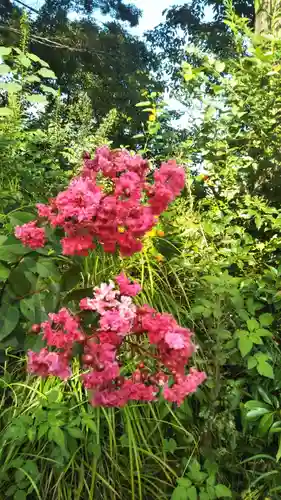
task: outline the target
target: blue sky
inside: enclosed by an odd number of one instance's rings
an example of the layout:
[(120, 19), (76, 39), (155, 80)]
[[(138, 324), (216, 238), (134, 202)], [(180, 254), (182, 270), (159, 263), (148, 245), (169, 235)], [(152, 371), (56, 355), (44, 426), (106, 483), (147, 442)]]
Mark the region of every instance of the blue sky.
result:
[(140, 20), (139, 26), (132, 30), (136, 33), (141, 34), (145, 31), (153, 28), (159, 24), (164, 18), (162, 15), (162, 12), (173, 5), (180, 5), (186, 3), (186, 0), (130, 0), (132, 1), (127, 3), (133, 3), (144, 12)]
[[(189, 2), (186, 0), (124, 0), (124, 3), (130, 3), (135, 5), (142, 10), (142, 15), (138, 26), (134, 28), (130, 28), (130, 31), (137, 36), (142, 36), (145, 31), (152, 29), (165, 19), (165, 15), (163, 15), (163, 11), (174, 5), (182, 5)], [(169, 107), (185, 112), (184, 116), (176, 123), (179, 127), (186, 125), (186, 122), (191, 119), (187, 117), (187, 109), (175, 99), (171, 99), (166, 93), (165, 99)], [(38, 9), (43, 4), (44, 0), (25, 0), (26, 3)], [(107, 18), (101, 15), (96, 11), (94, 15), (101, 22), (106, 22)], [(206, 17), (211, 18), (211, 11), (206, 11)], [(76, 18), (76, 14), (73, 13), (70, 17)]]
[[(125, 0), (124, 3), (129, 3), (134, 4), (144, 12), (140, 20), (139, 26), (132, 29), (132, 32), (139, 35), (142, 35), (144, 31), (151, 29), (160, 23), (164, 18), (162, 15), (163, 11), (173, 5), (180, 5), (185, 3), (189, 0)], [(43, 0), (25, 0), (26, 3), (31, 6), (38, 9), (43, 4)], [(101, 16), (100, 19), (104, 21), (104, 16)]]

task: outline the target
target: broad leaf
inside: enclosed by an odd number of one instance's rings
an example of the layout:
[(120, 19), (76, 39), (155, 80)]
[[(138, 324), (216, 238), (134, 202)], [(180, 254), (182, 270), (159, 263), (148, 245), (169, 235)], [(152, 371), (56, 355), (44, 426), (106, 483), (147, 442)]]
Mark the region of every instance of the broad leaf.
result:
[(250, 356), (248, 359), (247, 363), (248, 369), (253, 369), (257, 364), (257, 360), (254, 358), (256, 357)]
[(218, 498), (222, 498), (226, 497), (228, 498), (232, 498), (232, 494), (230, 489), (224, 485), (223, 484), (219, 484), (215, 486), (215, 490), (217, 497)]
[(269, 313), (265, 313), (261, 315), (260, 314), (259, 321), (262, 327), (266, 327), (271, 325), (273, 323), (274, 319), (273, 315)]
[(9, 65), (5, 64), (0, 64), (0, 75), (5, 75), (9, 73), (10, 71), (11, 73), (11, 69)]
[(67, 429), (68, 434), (74, 438), (81, 439), (85, 438), (84, 437), (84, 435), (82, 431), (77, 427), (72, 427), (68, 426)]
[(274, 414), (273, 413), (270, 413), (263, 415), (260, 421), (258, 429), (258, 432), (260, 436), (264, 436), (269, 430), (273, 423), (274, 418)]
[(2, 56), (6, 56), (10, 54), (12, 50), (12, 48), (10, 47), (0, 46), (0, 57)]
[(26, 100), (31, 103), (35, 103), (46, 104), (47, 102), (47, 100), (45, 96), (40, 94), (34, 94), (32, 95), (28, 95), (26, 96)]
[(2, 340), (8, 336), (16, 327), (18, 323), (19, 319), (19, 309), (15, 306), (11, 305), (6, 309), (4, 309), (4, 311), (0, 313), (0, 340)]
[(29, 58), (30, 59), (35, 62), (38, 62), (41, 66), (48, 67), (49, 67), (49, 64), (45, 61), (40, 58), (35, 54), (31, 53), (27, 53), (27, 54)]
[(269, 410), (265, 408), (261, 407), (249, 411), (246, 415), (247, 419), (250, 420), (255, 420), (259, 418), (264, 415), (269, 413)]
[(257, 366), (257, 370), (260, 375), (273, 379), (274, 379), (274, 374), (272, 366), (266, 361), (259, 361)]
[(56, 266), (54, 262), (50, 259), (48, 259), (40, 258), (37, 263), (36, 268), (38, 273), (41, 277), (48, 278), (58, 278), (60, 275)]
[(8, 83), (4, 82), (0, 82), (0, 89), (2, 89), (10, 93), (16, 93), (22, 91), (22, 87), (20, 84), (13, 82)]
[(8, 277), (10, 273), (10, 269), (4, 265), (4, 264), (0, 262), (0, 282), (2, 281), (6, 281), (6, 280)]
[(253, 331), (259, 328), (260, 325), (259, 325), (258, 321), (253, 318), (252, 318), (248, 320), (247, 319), (247, 324), (249, 331)]
[(241, 353), (242, 357), (245, 357), (251, 350), (253, 346), (253, 342), (252, 341), (249, 337), (245, 336), (244, 337), (240, 337), (238, 342), (238, 346)]
[(41, 68), (38, 72), (39, 75), (45, 78), (57, 79), (55, 78), (57, 78), (55, 74), (52, 70), (45, 68)]
[(7, 107), (1, 107), (0, 110), (0, 118), (1, 116), (5, 117), (9, 116), (13, 116), (13, 112), (11, 108)]
[(50, 93), (55, 96), (57, 96), (58, 92), (57, 90), (53, 89), (53, 88), (42, 84), (40, 87), (43, 92)]
[(62, 450), (65, 450), (66, 446), (65, 441), (65, 437), (64, 433), (60, 427), (51, 427), (48, 433), (48, 438), (50, 441), (54, 441)]

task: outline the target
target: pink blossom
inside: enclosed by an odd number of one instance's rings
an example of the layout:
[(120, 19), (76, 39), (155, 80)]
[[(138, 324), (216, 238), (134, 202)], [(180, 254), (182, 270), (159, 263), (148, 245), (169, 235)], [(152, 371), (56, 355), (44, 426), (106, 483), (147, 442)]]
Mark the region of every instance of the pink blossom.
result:
[(183, 167), (178, 166), (175, 160), (170, 160), (167, 162), (161, 164), (160, 169), (155, 171), (154, 176), (155, 181), (156, 185), (164, 185), (170, 188), (173, 193), (174, 197), (180, 194), (180, 193), (184, 187), (185, 183), (185, 173)]
[(87, 179), (77, 178), (72, 181), (67, 190), (60, 193), (56, 198), (55, 203), (60, 215), (66, 219), (70, 217), (75, 217), (79, 222), (92, 220), (91, 219), (96, 215), (102, 196), (101, 190), (95, 183)]
[(68, 379), (71, 375), (71, 371), (68, 365), (68, 359), (64, 357), (62, 353), (53, 352), (49, 352), (45, 347), (38, 352), (28, 351), (28, 365), (27, 367), (29, 372), (40, 376), (45, 377), (52, 375), (57, 376), (63, 380)]
[(62, 253), (65, 255), (77, 255), (88, 256), (88, 251), (96, 248), (91, 235), (78, 235), (76, 236), (72, 236), (66, 237), (61, 240), (62, 248)]
[(97, 312), (102, 315), (109, 309), (118, 307), (119, 303), (115, 297), (119, 295), (119, 291), (115, 289), (115, 284), (110, 280), (109, 284), (103, 283), (98, 287), (94, 288), (94, 299), (85, 298), (80, 301), (80, 308), (84, 310), (92, 310)]
[(130, 321), (127, 320), (123, 318), (118, 310), (109, 310), (105, 312), (105, 314), (100, 318), (99, 325), (100, 325), (100, 329), (104, 331), (109, 330), (117, 333), (122, 336), (126, 335), (130, 331), (131, 327)]
[(51, 218), (53, 214), (51, 207), (45, 204), (43, 204), (39, 203), (41, 204), (36, 204), (37, 210), (39, 217), (44, 217), (50, 219), (52, 219)]
[(135, 319), (136, 315), (136, 310), (137, 310), (136, 306), (132, 303), (132, 301), (131, 297), (123, 296), (121, 296), (120, 301), (117, 306), (119, 312), (121, 317), (131, 322)]
[(170, 402), (175, 402), (179, 405), (181, 405), (185, 397), (190, 394), (196, 391), (197, 387), (206, 379), (206, 375), (204, 372), (200, 372), (195, 369), (191, 368), (189, 374), (182, 378), (181, 383), (175, 384), (170, 388), (166, 385), (163, 391), (163, 395), (166, 400)]
[(44, 247), (45, 243), (45, 232), (44, 228), (39, 228), (36, 221), (32, 221), (20, 226), (16, 226), (15, 231), (15, 236), (20, 239), (23, 245), (29, 247), (33, 249)]
[[(93, 298), (84, 298), (80, 303), (80, 308), (97, 311), (99, 315), (99, 328), (87, 325), (87, 336), (83, 330), (83, 316), (75, 316), (67, 308), (62, 308), (56, 313), (49, 314), (49, 320), (39, 325), (34, 325), (33, 331), (38, 333), (42, 330), (46, 344), (59, 350), (58, 352), (49, 352), (46, 348), (37, 353), (29, 353), (28, 369), (42, 376), (57, 375), (66, 379), (70, 373), (69, 363), (72, 356), (74, 343), (79, 342), (83, 349), (82, 360), (83, 368), (89, 370), (82, 377), (83, 385), (90, 391), (93, 405), (112, 406), (122, 407), (130, 401), (156, 401), (163, 389), (163, 396), (169, 401), (181, 404), (185, 397), (194, 392), (206, 377), (205, 373), (192, 368), (187, 375), (187, 364), (196, 347), (192, 341), (192, 332), (188, 329), (181, 327), (170, 314), (159, 312), (147, 305), (136, 307), (131, 296), (139, 292), (139, 286), (129, 281), (123, 273), (115, 279), (119, 283), (120, 291), (115, 288), (115, 283), (111, 281), (93, 289)], [(123, 360), (126, 360), (126, 367), (121, 370)]]
[(92, 389), (96, 387), (105, 383), (110, 382), (115, 379), (119, 376), (120, 371), (119, 367), (117, 363), (114, 363), (107, 366), (101, 371), (96, 371), (94, 370), (88, 373), (82, 375), (83, 385), (88, 389)]
[(119, 177), (115, 181), (115, 196), (123, 196), (127, 197), (134, 196), (134, 199), (140, 199), (141, 195), (141, 190), (142, 186), (140, 177), (137, 173), (128, 171), (129, 172), (124, 173)]
[[(48, 346), (53, 346), (57, 348), (71, 350), (75, 342), (80, 342), (83, 334), (80, 328), (80, 324), (78, 319), (72, 316), (70, 312), (67, 309), (63, 308), (56, 314), (49, 314), (50, 320), (42, 323), (41, 326), (43, 330), (43, 337), (46, 341)], [(54, 323), (55, 327), (52, 327)]]
[(185, 344), (185, 342), (183, 336), (179, 333), (171, 331), (168, 331), (165, 335), (165, 341), (168, 345), (170, 348), (178, 350), (184, 348)]
[(141, 287), (138, 283), (134, 282), (132, 282), (126, 277), (125, 273), (121, 272), (115, 279), (118, 284), (120, 291), (121, 295), (125, 295), (130, 296), (132, 297), (136, 295), (141, 291)]

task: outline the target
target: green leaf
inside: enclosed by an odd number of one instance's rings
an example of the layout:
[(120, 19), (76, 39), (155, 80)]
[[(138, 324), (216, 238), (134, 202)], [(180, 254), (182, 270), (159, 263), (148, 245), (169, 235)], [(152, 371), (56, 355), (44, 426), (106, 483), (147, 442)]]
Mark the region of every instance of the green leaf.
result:
[(13, 82), (8, 83), (4, 82), (0, 82), (0, 89), (2, 89), (10, 93), (16, 93), (22, 91), (22, 87), (20, 84)]
[(55, 96), (57, 96), (58, 92), (55, 88), (54, 90), (53, 88), (42, 84), (40, 87), (43, 92), (50, 93)]
[(0, 262), (0, 282), (4, 281), (8, 278), (10, 273), (10, 269), (6, 267), (3, 263)]
[(274, 374), (272, 366), (266, 361), (258, 361), (257, 370), (260, 375), (273, 379), (274, 379)]
[(256, 357), (250, 356), (248, 359), (247, 363), (248, 369), (253, 369), (257, 364), (257, 360), (254, 358)]
[(259, 316), (259, 321), (261, 325), (261, 326), (265, 327), (269, 326), (273, 323), (274, 319), (273, 315), (269, 313), (265, 313)]
[(220, 73), (224, 71), (225, 67), (225, 63), (221, 61), (216, 61), (215, 64), (215, 70)]
[(0, 239), (0, 260), (13, 262), (19, 257), (31, 252), (31, 249), (28, 248), (23, 246), (20, 241), (13, 236), (8, 236), (10, 237), (5, 237), (2, 239)]
[(255, 334), (261, 336), (272, 337), (272, 333), (268, 330), (264, 328), (260, 328), (255, 331)]
[(207, 475), (205, 472), (201, 472), (200, 467), (200, 465), (197, 460), (195, 460), (190, 464), (189, 469), (189, 471), (187, 475), (193, 482), (197, 483), (201, 483), (206, 479)]
[(45, 61), (40, 58), (35, 54), (31, 53), (27, 53), (27, 55), (32, 61), (37, 62), (42, 66), (47, 67), (49, 67), (49, 64)]
[(151, 102), (149, 101), (142, 101), (138, 103), (134, 106), (139, 107), (146, 107), (151, 105)]
[(250, 339), (254, 344), (261, 345), (263, 344), (263, 341), (261, 337), (257, 334), (257, 330), (253, 332), (250, 332), (249, 337)]
[(273, 413), (270, 413), (263, 415), (260, 421), (258, 429), (258, 432), (260, 436), (264, 436), (269, 430), (273, 423), (274, 418), (274, 414)]
[(83, 424), (90, 430), (94, 433), (97, 433), (97, 427), (95, 421), (94, 421), (90, 418), (87, 416), (83, 416)]
[(181, 486), (177, 486), (173, 492), (171, 498), (171, 500), (186, 500), (188, 499), (187, 495), (187, 491), (186, 488)]
[(50, 441), (54, 441), (61, 449), (65, 450), (66, 446), (65, 441), (65, 437), (64, 433), (60, 427), (56, 427), (55, 426), (51, 427), (48, 433), (48, 438)]
[(195, 487), (196, 486), (192, 486), (190, 487), (186, 490), (186, 494), (187, 496), (185, 497), (189, 500), (197, 500), (197, 491)]
[(47, 103), (47, 100), (45, 96), (40, 94), (32, 94), (34, 95), (30, 95), (26, 96), (26, 100), (31, 103), (43, 103), (43, 104)]
[(273, 405), (271, 400), (269, 396), (263, 388), (259, 386), (258, 388), (258, 392), (259, 392), (264, 402), (267, 403), (267, 404), (272, 406)]
[(31, 63), (30, 59), (23, 54), (22, 54), (18, 56), (17, 56), (16, 60), (20, 63), (20, 65), (24, 66), (26, 68), (30, 67)]
[(9, 215), (9, 219), (11, 223), (13, 226), (20, 225), (24, 224), (33, 220), (34, 220), (34, 214), (28, 212), (18, 211), (17, 211), (10, 214)]
[(13, 291), (16, 295), (17, 297), (22, 298), (26, 295), (31, 291), (31, 284), (30, 282), (25, 275), (24, 270), (23, 272), (22, 268), (16, 267), (16, 268), (12, 270), (9, 276), (9, 282)]
[(36, 462), (31, 460), (26, 460), (23, 466), (22, 467), (29, 475), (35, 479), (38, 479), (39, 473), (39, 471)]
[(222, 498), (226, 497), (228, 498), (232, 498), (232, 494), (230, 489), (224, 485), (222, 484), (218, 484), (215, 486), (215, 490), (217, 497), (218, 498)]
[(11, 47), (0, 46), (0, 57), (9, 55), (11, 53), (12, 49)]
[(12, 485), (6, 490), (6, 494), (8, 498), (9, 497), (13, 495), (18, 489), (18, 486), (16, 485)]
[(248, 320), (247, 319), (247, 324), (249, 331), (253, 331), (259, 328), (260, 325), (259, 325), (258, 321), (253, 318)]
[(74, 438), (83, 439), (84, 437), (84, 435), (82, 431), (77, 427), (71, 427), (69, 426), (65, 429), (67, 429), (68, 434)]
[(12, 109), (11, 109), (7, 107), (1, 107), (0, 110), (0, 117), (2, 116), (6, 117), (8, 116), (12, 116), (13, 114), (13, 113)]
[(238, 342), (238, 346), (241, 353), (242, 357), (245, 357), (251, 350), (253, 346), (253, 344), (252, 340), (248, 337), (244, 336), (246, 337), (240, 337)]
[(249, 411), (246, 415), (247, 419), (250, 420), (255, 420), (259, 418), (264, 415), (269, 413), (269, 410), (265, 408), (260, 407)]
[(79, 301), (83, 298), (87, 297), (91, 297), (93, 294), (93, 288), (91, 287), (89, 288), (83, 288), (72, 291), (67, 294), (63, 300), (63, 303), (66, 304), (70, 302), (71, 301)]
[(19, 319), (19, 311), (17, 307), (15, 306), (9, 305), (11, 306), (8, 306), (7, 310), (3, 312), (3, 314), (0, 313), (0, 340), (3, 340), (5, 338), (14, 330), (18, 323)]
[(24, 490), (18, 489), (14, 495), (13, 500), (26, 500), (27, 498), (27, 494)]
[(175, 440), (172, 438), (170, 439), (164, 439), (164, 450), (171, 453), (174, 453), (177, 448), (177, 444)]
[(63, 273), (61, 283), (62, 290), (66, 291), (67, 290), (71, 290), (77, 286), (80, 283), (81, 279), (81, 267), (77, 265), (75, 265)]
[(204, 463), (204, 469), (208, 472), (209, 476), (216, 476), (217, 472), (218, 474), (219, 469), (218, 464), (213, 461), (208, 460), (210, 459), (206, 459)]
[(210, 496), (208, 492), (207, 492), (205, 488), (200, 488), (199, 499), (200, 500), (211, 500), (217, 497), (215, 495), (215, 491), (212, 487), (211, 490), (212, 491), (213, 489), (214, 495), (212, 496)]
[(10, 71), (11, 73), (11, 69), (9, 65), (5, 64), (1, 63), (3, 64), (0, 64), (0, 75), (4, 75), (9, 73)]
[(246, 402), (244, 406), (248, 409), (251, 410), (258, 408), (265, 408), (271, 411), (271, 409), (269, 405), (261, 401), (257, 400), (250, 400)]
[(39, 258), (38, 263), (37, 261), (36, 269), (39, 275), (40, 276), (46, 278), (56, 278), (60, 277), (60, 275), (56, 266), (54, 262), (50, 259)]
[(38, 76), (34, 75), (29, 75), (25, 77), (24, 80), (29, 83), (36, 83), (41, 82), (41, 80)]
[(22, 313), (30, 322), (35, 323), (36, 321), (36, 315), (35, 311), (36, 307), (36, 301), (34, 297), (33, 295), (33, 297), (22, 299), (20, 302), (20, 309)]
[(45, 78), (55, 79), (57, 78), (55, 74), (52, 70), (45, 68), (41, 68), (38, 72), (39, 75)]
[(279, 437), (279, 443), (278, 450), (276, 456), (276, 460), (278, 463), (281, 457), (281, 434)]
[(44, 423), (40, 424), (38, 431), (37, 437), (39, 438), (37, 439), (40, 439), (48, 432), (49, 428), (49, 423), (47, 422), (42, 422)]
[(281, 421), (277, 421), (273, 423), (271, 427), (269, 432), (272, 433), (280, 433), (281, 431)]
[(191, 480), (187, 478), (183, 477), (177, 480), (178, 485), (186, 488), (189, 488), (192, 484)]

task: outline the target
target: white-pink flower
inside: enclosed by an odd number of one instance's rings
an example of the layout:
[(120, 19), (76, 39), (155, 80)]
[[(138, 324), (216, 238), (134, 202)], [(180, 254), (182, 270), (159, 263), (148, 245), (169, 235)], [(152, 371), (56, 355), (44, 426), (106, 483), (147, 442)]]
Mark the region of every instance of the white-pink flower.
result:
[(165, 335), (165, 341), (171, 349), (183, 349), (185, 346), (185, 340), (182, 334), (172, 331), (168, 331)]

